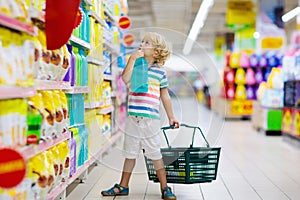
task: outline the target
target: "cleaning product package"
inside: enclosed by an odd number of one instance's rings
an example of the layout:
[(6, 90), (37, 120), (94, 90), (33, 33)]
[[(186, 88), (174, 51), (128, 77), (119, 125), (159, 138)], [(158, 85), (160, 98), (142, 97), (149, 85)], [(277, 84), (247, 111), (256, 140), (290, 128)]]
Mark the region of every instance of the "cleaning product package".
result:
[(147, 62), (144, 57), (143, 57), (136, 59), (134, 66), (131, 78), (131, 91), (135, 93), (139, 93), (148, 92), (148, 66)]

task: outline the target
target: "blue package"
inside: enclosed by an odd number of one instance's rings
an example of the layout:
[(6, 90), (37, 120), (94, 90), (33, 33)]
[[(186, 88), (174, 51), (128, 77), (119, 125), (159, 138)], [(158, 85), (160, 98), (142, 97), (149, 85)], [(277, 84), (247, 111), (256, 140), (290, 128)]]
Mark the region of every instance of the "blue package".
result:
[(144, 57), (142, 57), (137, 59), (136, 59), (133, 70), (131, 78), (131, 91), (135, 93), (139, 93), (148, 92), (148, 66), (147, 62)]

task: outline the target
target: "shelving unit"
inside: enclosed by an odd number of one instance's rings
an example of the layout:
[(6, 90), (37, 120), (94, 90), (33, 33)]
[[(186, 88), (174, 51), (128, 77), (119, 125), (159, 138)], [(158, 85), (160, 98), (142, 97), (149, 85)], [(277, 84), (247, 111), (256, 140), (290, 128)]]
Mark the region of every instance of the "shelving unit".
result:
[(52, 190), (48, 195), (47, 200), (53, 200), (58, 196), (65, 191), (67, 187), (77, 179), (93, 164), (101, 157), (103, 153), (107, 151), (112, 145), (113, 144), (122, 136), (122, 132), (120, 131), (119, 131), (111, 137), (101, 149), (93, 156), (90, 159), (77, 169), (76, 173), (66, 182), (62, 183), (57, 187)]
[(69, 90), (73, 88), (68, 84), (70, 83), (62, 81), (57, 81), (41, 80), (35, 80), (35, 86), (34, 86), (36, 90), (57, 90), (55, 89), (60, 90)]
[[(68, 127), (64, 123), (64, 128), (70, 129), (66, 133), (59, 135), (60, 127), (64, 122), (60, 124), (55, 122), (46, 125), (39, 123), (38, 126), (44, 126), (44, 131), (46, 126), (51, 126), (51, 131), (59, 133), (57, 138), (49, 139), (43, 141), (39, 139), (39, 144), (29, 144), (31, 145), (16, 148), (24, 157), (27, 162), (32, 162), (40, 154), (49, 156), (52, 150), (57, 151), (64, 151), (60, 149), (56, 150), (53, 146), (59, 148), (65, 145), (70, 145), (71, 141), (75, 141), (77, 148), (85, 147), (84, 153), (79, 152), (80, 158), (76, 158), (76, 164), (80, 165), (74, 174), (65, 175), (70, 177), (64, 182), (58, 183), (54, 183), (56, 187), (49, 192), (46, 199), (53, 200), (61, 196), (65, 197), (67, 187), (77, 179), (87, 174), (87, 169), (101, 157), (103, 153), (109, 149), (123, 134), (119, 126), (114, 127), (114, 121), (116, 116), (113, 112), (115, 109), (110, 96), (116, 96), (116, 87), (112, 87), (120, 71), (115, 69), (111, 70), (111, 74), (100, 74), (104, 78), (99, 79), (99, 73), (103, 73), (104, 60), (101, 55), (102, 47), (98, 48), (102, 44), (111, 62), (110, 67), (117, 68), (116, 57), (121, 55), (119, 45), (105, 40), (96, 35), (90, 34), (79, 34), (76, 29), (70, 38), (68, 44), (78, 48), (73, 48), (64, 46), (60, 50), (59, 55), (64, 49), (64, 55), (72, 55), (68, 61), (71, 67), (71, 61), (75, 56), (76, 68), (71, 68), (77, 73), (71, 74), (65, 80), (70, 80), (70, 82), (62, 81), (38, 80), (34, 80), (34, 85), (28, 88), (13, 86), (0, 86), (0, 99), (25, 98), (41, 93), (43, 97), (50, 96), (47, 100), (43, 99), (43, 105), (50, 101), (53, 110), (49, 111), (48, 107), (43, 114), (48, 116), (42, 116), (56, 119), (60, 109), (65, 116), (69, 116), (68, 123), (73, 124)], [(44, 31), (45, 21), (45, 16), (42, 12), (35, 8), (30, 8), (28, 11), (34, 26), (29, 25), (0, 13), (0, 25), (4, 27), (37, 36), (39, 27), (41, 31)], [(107, 22), (102, 17), (104, 13), (108, 16), (113, 26), (117, 26), (116, 18), (106, 9), (98, 13), (96, 7), (93, 12), (91, 6), (95, 6), (91, 0), (81, 0), (86, 16), (94, 25), (92, 30), (97, 30), (100, 36), (101, 29), (106, 32), (108, 37), (112, 37), (112, 32)], [(71, 78), (70, 77), (74, 78), (74, 74), (90, 74), (88, 70), (90, 66), (95, 67), (96, 77), (88, 77), (92, 81), (98, 79), (96, 87), (82, 86), (70, 86)], [(89, 121), (85, 118), (88, 112), (94, 114), (93, 120), (103, 120), (103, 128), (96, 124), (100, 130), (100, 135), (97, 128), (95, 136), (101, 143), (96, 143), (95, 147), (88, 143), (93, 131), (88, 126)], [(100, 95), (99, 99), (105, 99), (93, 103), (84, 102), (84, 98), (94, 94)], [(75, 76), (77, 85), (86, 85), (86, 78)], [(60, 90), (61, 96), (55, 95), (49, 95), (55, 92), (43, 92), (50, 90)], [(103, 85), (107, 88), (106, 93), (101, 94), (100, 90)], [(72, 155), (71, 150), (72, 147), (68, 147), (69, 152), (67, 156), (71, 159)], [(97, 55), (89, 56), (92, 50), (97, 50)], [(62, 105), (66, 106), (65, 100), (68, 106), (67, 113), (63, 110)], [(109, 86), (108, 84), (99, 82), (99, 80), (110, 81)], [(87, 42), (89, 37), (94, 37), (91, 43)], [(112, 105), (108, 106), (104, 104), (104, 100), (108, 104), (112, 103)], [(50, 98), (60, 98), (54, 100), (51, 102)], [(86, 66), (85, 58), (90, 65)], [(78, 65), (78, 61), (85, 64)], [(101, 129), (108, 130), (101, 133)], [(28, 127), (36, 125), (28, 124)], [(55, 55), (53, 50), (50, 54)], [(42, 62), (49, 63), (43, 59)], [(42, 46), (43, 54), (45, 49)], [(64, 121), (68, 119), (64, 116)], [(29, 166), (27, 170), (32, 170)], [(100, 96), (105, 94), (104, 98)], [(33, 192), (38, 196), (40, 194)], [(50, 68), (46, 70), (54, 70)], [(26, 98), (24, 102), (26, 105)], [(78, 37), (73, 36), (78, 35)]]
[(70, 39), (71, 43), (75, 45), (76, 46), (89, 50), (91, 49), (91, 45), (85, 41), (79, 38), (72, 35)]
[(106, 23), (94, 12), (90, 10), (89, 13), (88, 11), (89, 16), (93, 17), (96, 21), (102, 25), (103, 27), (108, 28)]
[(88, 63), (94, 64), (99, 66), (103, 66), (103, 62), (102, 61), (92, 57), (88, 56), (87, 59)]
[(20, 151), (27, 160), (32, 157), (49, 149), (70, 138), (70, 134), (68, 133), (66, 133), (59, 136), (59, 137), (55, 139), (49, 140), (44, 141), (37, 145), (31, 145), (20, 150)]
[(0, 100), (3, 99), (21, 98), (25, 98), (27, 97), (34, 96), (36, 93), (36, 91), (34, 87), (24, 88), (25, 87), (9, 86), (0, 86)]
[(64, 89), (64, 92), (68, 94), (78, 94), (89, 93), (90, 89), (88, 86), (75, 86), (77, 87), (73, 87), (69, 89)]
[(30, 25), (25, 23), (18, 20), (5, 15), (5, 14), (0, 13), (0, 25), (1, 25), (14, 30), (23, 32), (27, 33), (31, 35), (35, 35), (36, 33), (35, 29), (34, 27)]
[(97, 114), (106, 114), (111, 113), (114, 109), (114, 107), (113, 106), (109, 106), (109, 107), (100, 108), (97, 110)]

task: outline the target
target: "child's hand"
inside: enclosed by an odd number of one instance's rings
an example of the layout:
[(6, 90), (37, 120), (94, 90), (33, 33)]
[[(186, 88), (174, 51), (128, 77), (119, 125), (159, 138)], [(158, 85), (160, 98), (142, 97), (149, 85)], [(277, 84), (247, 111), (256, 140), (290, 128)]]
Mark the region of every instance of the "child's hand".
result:
[(131, 54), (131, 56), (133, 59), (137, 59), (141, 57), (144, 57), (144, 52), (140, 50), (138, 50), (134, 52)]
[(179, 128), (180, 124), (178, 120), (174, 119), (170, 119), (169, 122), (169, 123), (171, 126), (174, 125), (174, 129)]

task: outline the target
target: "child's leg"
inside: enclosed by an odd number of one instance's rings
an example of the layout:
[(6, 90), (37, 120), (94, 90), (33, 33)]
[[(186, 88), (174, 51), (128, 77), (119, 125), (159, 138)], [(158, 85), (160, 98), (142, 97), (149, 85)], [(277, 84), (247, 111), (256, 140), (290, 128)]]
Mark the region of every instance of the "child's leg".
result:
[(135, 166), (136, 160), (137, 159), (128, 159), (126, 158), (124, 162), (123, 168), (122, 175), (120, 183), (120, 185), (124, 187), (128, 187), (130, 178), (133, 170)]
[(161, 189), (166, 187), (167, 186), (166, 171), (165, 171), (163, 159), (158, 159), (160, 160), (152, 160), (154, 167), (156, 171), (157, 176), (160, 182), (160, 185)]

